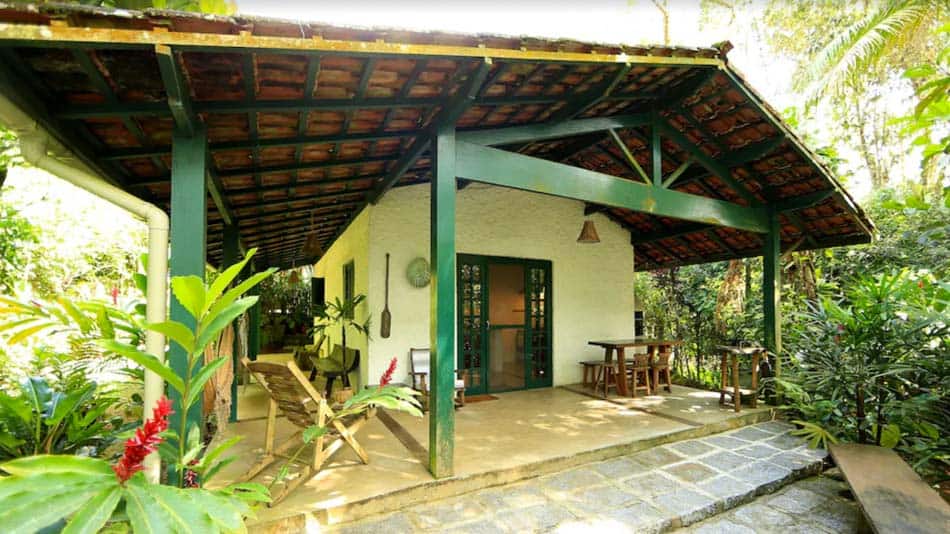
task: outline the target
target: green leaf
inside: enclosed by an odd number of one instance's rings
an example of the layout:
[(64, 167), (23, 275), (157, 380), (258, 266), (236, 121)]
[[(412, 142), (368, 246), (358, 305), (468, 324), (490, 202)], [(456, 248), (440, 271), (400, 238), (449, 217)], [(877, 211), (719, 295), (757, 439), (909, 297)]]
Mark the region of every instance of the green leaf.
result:
[(190, 425), (187, 435), (186, 444), (186, 451), (181, 460), (180, 468), (187, 468), (191, 461), (195, 459), (202, 450), (202, 445), (200, 429), (199, 425)]
[(243, 439), (243, 436), (238, 435), (230, 438), (217, 445), (203, 456), (197, 467), (198, 469), (203, 470), (210, 468), (220, 455), (227, 451), (237, 443)]
[(304, 443), (311, 443), (315, 439), (325, 435), (328, 431), (328, 428), (316, 425), (312, 425), (305, 429), (302, 435), (302, 439)]
[(246, 501), (268, 503), (272, 501), (269, 490), (267, 487), (259, 483), (247, 482), (230, 484), (225, 490), (237, 496)]
[(191, 532), (204, 534), (218, 532), (219, 530), (205, 511), (188, 497), (193, 493), (203, 491), (199, 489), (186, 490), (164, 485), (155, 484), (147, 486), (149, 492), (157, 504), (172, 521), (176, 532), (186, 533)]
[(93, 322), (84, 314), (70, 301), (64, 297), (59, 297), (56, 300), (77, 326), (82, 334), (88, 334), (93, 328)]
[(923, 78), (932, 76), (937, 73), (934, 65), (922, 64), (905, 70), (904, 77), (913, 79), (916, 78)]
[(26, 377), (19, 382), (20, 388), (33, 411), (39, 414), (43, 413), (45, 404), (50, 400), (51, 394), (49, 386), (45, 379), (38, 377)]
[(20, 330), (10, 337), (8, 341), (8, 345), (14, 345), (45, 329), (54, 327), (59, 325), (53, 322), (43, 322)]
[(184, 392), (184, 382), (176, 373), (157, 358), (134, 347), (112, 340), (98, 340), (97, 343), (108, 351), (116, 353), (141, 365), (147, 369), (157, 374), (178, 392)]
[(247, 509), (242, 503), (236, 501), (228, 495), (223, 495), (217, 492), (213, 492), (205, 490), (199, 490), (192, 493), (191, 497), (210, 517), (214, 523), (221, 526), (225, 531), (245, 531), (243, 518)]
[(71, 486), (61, 487), (62, 491), (51, 490), (43, 491), (34, 491), (19, 495), (28, 498), (19, 500), (15, 503), (10, 499), (4, 500), (4, 505), (0, 513), (0, 525), (4, 525), (4, 532), (10, 534), (27, 533), (31, 534), (52, 524), (70, 514), (82, 506), (91, 498), (101, 491), (101, 486), (92, 484), (81, 486)]
[(9, 461), (0, 465), (0, 469), (12, 475), (20, 477), (28, 477), (40, 475), (45, 476), (54, 474), (73, 473), (78, 474), (115, 476), (108, 462), (102, 459), (78, 456), (58, 455), (35, 455)]
[(218, 334), (223, 329), (257, 302), (258, 298), (257, 296), (241, 298), (219, 311), (209, 313), (203, 320), (199, 327), (200, 333), (195, 348), (195, 352), (202, 352), (205, 348)]
[(256, 249), (252, 249), (248, 251), (243, 260), (229, 267), (221, 273), (219, 275), (210, 286), (207, 292), (205, 306), (202, 313), (207, 313), (209, 309), (244, 268), (256, 251)]
[(180, 322), (168, 320), (163, 322), (155, 323), (148, 323), (144, 326), (150, 330), (161, 333), (169, 339), (175, 342), (184, 349), (187, 354), (194, 354), (194, 334), (192, 330)]
[(900, 441), (902, 434), (899, 426), (895, 424), (886, 424), (883, 428), (881, 434), (881, 441), (880, 445), (885, 448), (892, 449), (896, 447)]
[(139, 484), (131, 483), (138, 477), (136, 476), (125, 486), (123, 494), (126, 505), (125, 509), (135, 534), (163, 534), (177, 531), (173, 529), (171, 519), (167, 517), (162, 507), (157, 503), (155, 498)]
[(176, 276), (171, 279), (171, 286), (174, 296), (178, 301), (196, 320), (202, 317), (206, 298), (204, 282), (200, 277), (193, 275), (187, 276)]
[(218, 472), (229, 464), (237, 459), (237, 456), (229, 456), (214, 464), (208, 469), (201, 474), (202, 483), (206, 485)]
[(61, 534), (95, 534), (102, 528), (112, 515), (122, 495), (122, 487), (116, 485), (102, 491), (97, 495), (82, 505), (69, 521)]
[(277, 270), (273, 268), (259, 273), (256, 273), (226, 292), (212, 305), (207, 314), (207, 317), (215, 317), (239, 297), (258, 284), (265, 279), (271, 276)]
[(215, 371), (228, 361), (228, 357), (222, 357), (216, 359), (209, 363), (204, 365), (200, 371), (192, 378), (191, 390), (187, 399), (185, 399), (185, 406), (190, 408), (192, 405), (204, 391), (204, 385), (213, 375)]
[(108, 315), (108, 314), (104, 307), (99, 307), (96, 312), (96, 321), (98, 325), (101, 336), (106, 339), (115, 339), (115, 330), (112, 322)]

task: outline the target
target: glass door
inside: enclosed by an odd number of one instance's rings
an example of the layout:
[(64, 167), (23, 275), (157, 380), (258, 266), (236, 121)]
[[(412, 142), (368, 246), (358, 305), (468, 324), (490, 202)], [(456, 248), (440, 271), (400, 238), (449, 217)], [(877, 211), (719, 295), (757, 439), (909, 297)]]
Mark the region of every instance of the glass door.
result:
[(467, 394), (481, 394), (486, 392), (486, 368), (484, 364), (487, 360), (486, 342), (487, 332), (486, 302), (487, 296), (485, 290), (485, 265), (484, 258), (473, 256), (459, 255), (457, 262), (458, 278), (457, 283), (458, 305), (458, 345), (457, 349), (458, 369), (464, 372)]
[(526, 324), (525, 265), (521, 262), (501, 262), (489, 259), (488, 268), (488, 308), (489, 312), (488, 361), (488, 392), (497, 392), (524, 389), (526, 385), (525, 356), (527, 352), (525, 340)]
[(481, 394), (550, 386), (552, 382), (551, 361), (551, 263), (547, 261), (468, 255), (458, 255), (458, 269), (458, 368), (465, 372), (467, 394)]

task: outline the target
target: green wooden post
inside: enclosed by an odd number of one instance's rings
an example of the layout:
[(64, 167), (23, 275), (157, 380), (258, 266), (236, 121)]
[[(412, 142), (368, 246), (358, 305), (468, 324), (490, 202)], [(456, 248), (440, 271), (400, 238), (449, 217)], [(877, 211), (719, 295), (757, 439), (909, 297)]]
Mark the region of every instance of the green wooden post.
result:
[[(223, 230), (222, 256), (221, 269), (222, 271), (239, 260), (239, 230), (237, 226), (233, 225), (226, 225)], [(231, 398), (229, 420), (231, 422), (237, 421), (238, 399), (238, 371), (240, 363), (237, 355), (238, 342), (237, 329), (235, 325), (235, 333), (232, 346), (232, 369)], [(243, 271), (238, 278), (243, 278), (245, 274)]]
[[(260, 301), (250, 308), (248, 319), (248, 359), (255, 362), (260, 352), (260, 336), (261, 314), (261, 308)], [(260, 296), (259, 286), (256, 286), (248, 291), (248, 295)]]
[[(206, 260), (206, 207), (207, 197), (205, 173), (206, 169), (206, 137), (203, 129), (199, 129), (190, 135), (176, 129), (172, 139), (170, 259), (170, 273), (172, 277), (192, 275), (204, 279)], [(187, 373), (188, 354), (178, 345), (170, 342), (168, 360), (172, 368), (178, 375), (183, 376)], [(196, 321), (173, 296), (170, 303), (170, 318), (193, 328)], [(182, 410), (180, 396), (174, 391), (169, 392), (174, 405), (174, 413), (171, 417), (170, 428), (178, 430), (185, 415)], [(187, 414), (188, 423), (202, 426), (202, 403), (200, 399)], [(199, 363), (194, 372), (201, 368)]]
[(431, 181), (430, 218), (430, 258), (432, 273), (430, 323), (430, 336), (431, 358), (429, 410), (429, 470), (437, 478), (452, 476), (454, 451), (455, 313), (456, 250), (455, 241), (456, 175), (455, 133), (453, 125), (439, 127), (434, 143), (434, 175)]
[(781, 376), (782, 341), (781, 337), (781, 277), (782, 269), (780, 257), (781, 253), (781, 243), (779, 217), (777, 212), (770, 208), (768, 212), (768, 223), (769, 231), (763, 235), (765, 243), (763, 249), (763, 299), (764, 321), (764, 346), (770, 353), (775, 355), (775, 362), (774, 373), (776, 377)]
[(653, 185), (657, 187), (662, 187), (663, 180), (662, 165), (662, 149), (660, 133), (655, 111), (653, 114), (653, 121), (651, 129), (651, 137), (652, 173)]

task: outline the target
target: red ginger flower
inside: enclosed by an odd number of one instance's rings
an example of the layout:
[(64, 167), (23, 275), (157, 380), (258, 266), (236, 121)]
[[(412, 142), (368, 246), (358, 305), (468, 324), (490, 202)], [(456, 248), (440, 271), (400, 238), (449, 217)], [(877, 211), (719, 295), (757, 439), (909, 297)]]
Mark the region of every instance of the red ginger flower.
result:
[(380, 387), (388, 385), (391, 381), (397, 365), (397, 358), (394, 357), (391, 361), (387, 369), (383, 374), (380, 380)]
[(124, 454), (117, 464), (113, 468), (119, 481), (123, 483), (137, 472), (143, 470), (142, 463), (147, 456), (156, 450), (162, 439), (159, 434), (168, 428), (168, 422), (167, 418), (172, 412), (171, 408), (172, 404), (170, 400), (163, 396), (158, 402), (153, 411), (153, 417), (145, 422), (142, 427), (137, 429), (134, 436), (126, 441)]

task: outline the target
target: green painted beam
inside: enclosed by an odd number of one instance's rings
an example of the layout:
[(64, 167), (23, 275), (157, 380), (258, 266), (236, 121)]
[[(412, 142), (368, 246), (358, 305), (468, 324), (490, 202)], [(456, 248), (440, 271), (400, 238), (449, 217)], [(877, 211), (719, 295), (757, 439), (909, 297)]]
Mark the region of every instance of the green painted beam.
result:
[(732, 173), (728, 168), (706, 154), (690, 142), (686, 136), (677, 130), (661, 117), (657, 117), (655, 125), (661, 134), (667, 137), (688, 153), (700, 164), (705, 167), (733, 189), (736, 194), (745, 200), (751, 205), (757, 205), (761, 204), (744, 186), (733, 177)]
[(663, 180), (662, 185), (663, 187), (668, 188), (685, 172), (692, 163), (692, 158), (688, 158), (682, 162), (678, 168), (666, 178)]
[(557, 111), (555, 115), (551, 117), (550, 122), (559, 122), (569, 120), (581, 115), (595, 106), (599, 104), (609, 97), (615, 88), (621, 83), (632, 68), (632, 64), (620, 65), (614, 74), (591, 89), (572, 98), (570, 103), (561, 109)]
[(772, 205), (776, 212), (784, 212), (797, 210), (807, 208), (819, 204), (837, 193), (836, 189), (828, 189), (807, 194), (792, 198), (782, 200), (777, 202)]
[(657, 125), (657, 118), (654, 112), (653, 117), (651, 131), (651, 143), (650, 141), (651, 159), (652, 180), (653, 186), (663, 187), (663, 181), (662, 158), (663, 160), (662, 145), (659, 128)]
[(429, 402), (429, 470), (435, 478), (445, 478), (454, 475), (455, 420), (454, 415), (455, 352), (455, 310), (456, 254), (455, 231), (456, 205), (456, 143), (453, 123), (445, 123), (436, 132), (434, 143), (434, 176), (431, 183), (430, 216), (430, 261), (432, 273), (430, 288), (431, 309), (430, 314), (431, 380)]
[(608, 133), (611, 138), (623, 155), (624, 159), (628, 166), (632, 168), (646, 184), (650, 184), (650, 178), (629, 149), (626, 144), (614, 129), (609, 129)]
[(768, 216), (769, 231), (764, 235), (765, 244), (762, 250), (763, 258), (763, 282), (764, 346), (775, 358), (774, 372), (776, 377), (781, 377), (782, 343), (781, 291), (782, 278), (780, 225), (777, 213), (770, 210)]
[(646, 244), (666, 239), (690, 234), (708, 229), (710, 225), (703, 223), (691, 223), (658, 232), (653, 232), (645, 234), (641, 233), (635, 235), (631, 235), (631, 245), (637, 245)]
[[(222, 258), (220, 268), (221, 271), (239, 261), (239, 232), (237, 226), (226, 226), (224, 230)], [(233, 422), (237, 421), (238, 405), (238, 380), (240, 365), (237, 348), (239, 342), (235, 334), (231, 348), (232, 354), (232, 377), (230, 390), (231, 394), (229, 421)], [(235, 321), (235, 332), (237, 332), (236, 323)]]
[[(261, 317), (261, 304), (258, 302), (248, 310), (248, 358), (252, 361), (256, 361), (260, 352), (261, 343), (260, 339)], [(258, 296), (260, 295), (259, 285), (249, 290), (248, 294)], [(262, 270), (267, 267), (262, 266), (257, 270)]]
[(190, 90), (181, 70), (173, 49), (164, 45), (155, 45), (155, 51), (161, 76), (167, 95), (167, 105), (175, 121), (177, 127), (185, 133), (192, 134), (196, 131), (197, 125), (196, 115), (193, 109), (190, 97)]
[(743, 165), (761, 158), (767, 155), (775, 150), (787, 140), (783, 134), (776, 137), (752, 144), (732, 152), (726, 154), (721, 160), (723, 164), (731, 168), (736, 166)]
[(382, 197), (417, 160), (429, 147), (440, 128), (446, 125), (451, 125), (453, 129), (453, 140), (455, 123), (473, 103), (491, 68), (491, 61), (485, 60), (480, 63), (470, 75), (464, 86), (460, 88), (454, 97), (446, 103), (438, 115), (433, 120), (426, 133), (416, 138), (410, 150), (403, 155), (392, 168), (387, 176), (374, 190), (368, 197), (369, 203), (376, 204)]
[[(206, 170), (206, 140), (204, 130), (200, 126), (189, 133), (177, 129), (173, 135), (170, 244), (170, 273), (171, 277), (192, 275), (204, 279), (206, 259)], [(180, 394), (170, 389), (169, 394), (175, 406), (170, 428), (179, 430), (182, 417), (186, 417), (189, 425), (196, 425), (202, 430), (202, 404), (200, 400), (186, 413), (182, 410)], [(188, 354), (177, 343), (169, 343), (168, 362), (178, 376), (185, 376), (188, 371)], [(170, 303), (170, 318), (191, 328), (195, 328), (195, 320), (179, 302), (177, 298), (172, 297)], [(198, 363), (194, 373), (202, 366)]]
[[(242, 101), (209, 101), (193, 103), (193, 110), (198, 113), (238, 114), (251, 112), (264, 113), (286, 112), (296, 113), (314, 110), (333, 111), (348, 111), (396, 108), (430, 108), (443, 105), (447, 102), (441, 97), (419, 97), (397, 98), (368, 97), (361, 99), (350, 98), (342, 99), (308, 99), (258, 100), (249, 103)], [(180, 112), (164, 102), (145, 102), (143, 103), (121, 103), (113, 105), (92, 104), (72, 105), (56, 113), (57, 118), (76, 120), (83, 119), (131, 116), (166, 116)], [(478, 100), (479, 105), (490, 106), (509, 106), (553, 104), (560, 100), (554, 97), (514, 96), (512, 97), (488, 97)]]
[(493, 146), (574, 136), (586, 133), (643, 126), (649, 123), (650, 118), (649, 114), (634, 114), (600, 118), (571, 120), (558, 123), (549, 122), (520, 126), (461, 132), (457, 134), (457, 140), (487, 146)]
[(298, 164), (291, 164), (261, 167), (252, 167), (222, 170), (217, 171), (218, 176), (223, 178), (256, 174), (264, 175), (303, 171), (310, 170), (318, 170), (375, 163), (387, 163), (395, 160), (396, 158), (392, 156), (375, 156), (351, 160), (335, 160)]
[(732, 227), (754, 232), (765, 232), (768, 228), (764, 209), (759, 207), (744, 207), (731, 203), (644, 184), (580, 168), (473, 144), (458, 142), (456, 147), (458, 163), (457, 172), (460, 178), (552, 195), (658, 215), (716, 225)]

